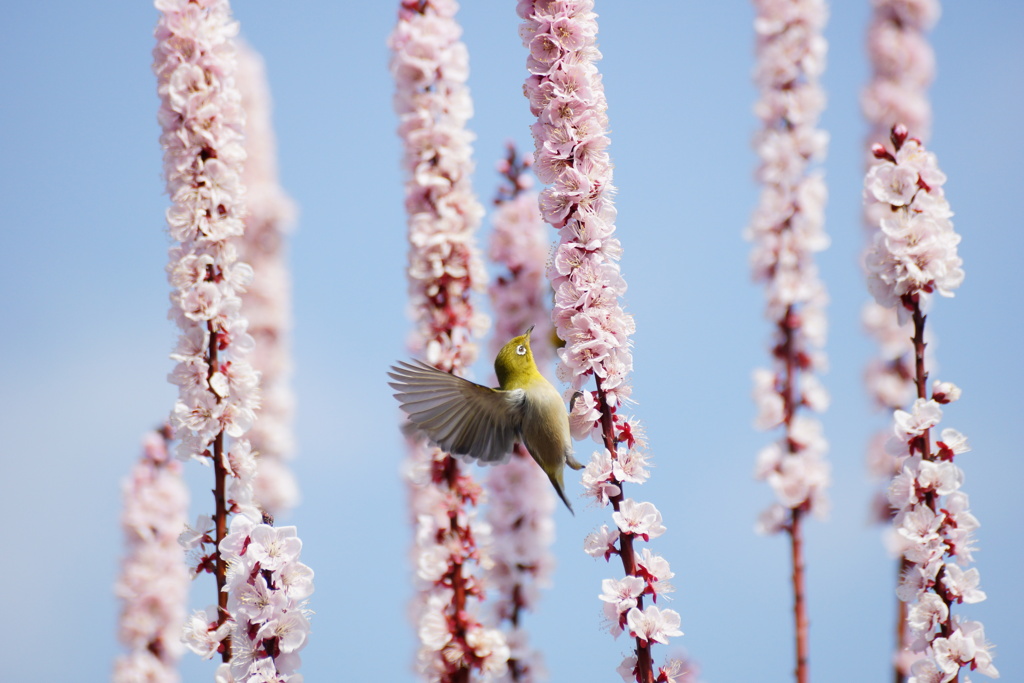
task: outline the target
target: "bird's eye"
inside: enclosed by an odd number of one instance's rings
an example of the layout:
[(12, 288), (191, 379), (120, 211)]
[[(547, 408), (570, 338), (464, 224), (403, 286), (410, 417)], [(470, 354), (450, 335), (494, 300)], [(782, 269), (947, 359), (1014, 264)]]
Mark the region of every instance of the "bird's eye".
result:
[(521, 356), (526, 354), (526, 348), (524, 345), (521, 344), (516, 347), (516, 353)]

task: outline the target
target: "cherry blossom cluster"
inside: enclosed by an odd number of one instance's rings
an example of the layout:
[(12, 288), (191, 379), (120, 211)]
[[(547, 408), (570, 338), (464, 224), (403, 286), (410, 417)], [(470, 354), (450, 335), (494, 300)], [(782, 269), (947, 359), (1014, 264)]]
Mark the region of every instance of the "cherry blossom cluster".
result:
[(225, 589), (229, 593), (228, 610), (233, 616), (231, 638), (233, 653), (230, 663), (221, 665), (218, 674), (225, 682), (260, 683), (267, 681), (301, 683), (302, 677), (297, 672), (301, 662), (299, 652), (306, 645), (310, 630), (307, 602), (314, 589), (312, 570), (299, 560), (302, 544), (294, 526), (278, 527), (258, 521), (250, 514), (240, 514), (232, 517), (230, 533), (220, 543), (220, 551), (228, 563), (228, 580)]
[(755, 425), (764, 430), (784, 426), (786, 434), (759, 454), (755, 476), (770, 483), (778, 500), (763, 513), (757, 527), (763, 532), (774, 533), (791, 527), (796, 511), (823, 514), (828, 510), (825, 490), (829, 483), (829, 470), (824, 458), (828, 448), (820, 421), (797, 411), (802, 408), (821, 413), (828, 405), (828, 394), (815, 374), (825, 369), (826, 293), (813, 257), (830, 243), (824, 228), (825, 183), (820, 172), (809, 170), (812, 163), (823, 159), (829, 137), (816, 127), (826, 101), (819, 82), (825, 66), (827, 45), (822, 34), (828, 15), (824, 0), (757, 0), (755, 21), (757, 62), (754, 78), (761, 95), (755, 109), (762, 126), (753, 143), (761, 160), (756, 174), (762, 185), (761, 199), (745, 236), (754, 243), (751, 258), (754, 279), (764, 283), (766, 291), (766, 315), (775, 327), (771, 351), (775, 367), (758, 369), (754, 374), (754, 397), (758, 412)]
[[(455, 15), (458, 5), (452, 0), (402, 0), (397, 24), (388, 42), (392, 50), (391, 71), (396, 82), (395, 105), (403, 147), (403, 166), (407, 173), (405, 196), (410, 241), (408, 269), (410, 308), (417, 322), (411, 345), (437, 368), (462, 375), (476, 357), (474, 340), (487, 324), (486, 317), (476, 312), (469, 296), (485, 283), (482, 261), (473, 239), (484, 210), (471, 191), (471, 134), (465, 126), (473, 110), (467, 84), (468, 56)], [(441, 450), (414, 442), (404, 473), (410, 485), (410, 507), (416, 525), (413, 556), (418, 592), (413, 611), (421, 646), (417, 656), (417, 671), (429, 681), (452, 681), (474, 668), (489, 677), (505, 673), (510, 651), (500, 630), (484, 626), (471, 607), (483, 599), (484, 573), (490, 561), (480, 547), (486, 545), (488, 527), (479, 521), (476, 509), (483, 489), (460, 468), (459, 462)]]
[[(653, 602), (670, 588), (668, 561), (647, 549), (637, 553), (633, 542), (655, 538), (664, 532), (660, 513), (652, 503), (625, 498), (622, 485), (627, 481), (638, 483), (647, 480), (647, 456), (638, 422), (617, 412), (631, 394), (628, 377), (633, 365), (629, 340), (635, 329), (632, 317), (624, 311), (619, 300), (627, 289), (618, 264), (621, 248), (615, 236), (612, 167), (607, 150), (607, 104), (596, 62), (601, 56), (595, 45), (598, 28), (592, 0), (519, 0), (516, 10), (521, 18), (520, 36), (529, 53), (524, 91), (537, 122), (531, 127), (535, 141), (534, 168), (539, 179), (548, 185), (539, 196), (542, 217), (559, 231), (559, 242), (547, 272), (555, 292), (553, 318), (558, 336), (567, 343), (559, 352), (559, 376), (574, 389), (571, 424), (575, 437), (591, 435), (602, 445), (582, 474), (586, 493), (601, 504), (613, 506), (614, 531), (605, 526), (587, 540), (587, 552), (596, 557), (620, 556), (625, 577), (606, 581), (601, 599), (608, 604), (610, 630), (615, 636), (626, 630), (635, 640), (635, 655), (622, 664), (624, 678), (645, 683), (668, 680), (674, 665), (669, 664), (655, 672), (651, 652), (653, 642), (667, 643), (668, 638), (681, 635), (679, 614), (672, 610), (644, 604), (645, 595)], [(581, 391), (592, 375), (597, 389)]]
[(862, 110), (870, 126), (869, 141), (884, 139), (893, 125), (901, 122), (922, 139), (927, 139), (931, 122), (931, 108), (926, 92), (935, 75), (935, 61), (934, 52), (925, 35), (936, 23), (940, 14), (940, 0), (872, 0), (873, 9), (867, 35), (868, 56), (872, 69), (871, 79), (862, 95)]
[(869, 170), (865, 179), (865, 196), (888, 208), (879, 220), (878, 228), (863, 258), (869, 290), (879, 305), (897, 310), (900, 322), (905, 322), (917, 305), (926, 310), (932, 292), (950, 298), (963, 280), (962, 260), (956, 252), (960, 237), (954, 230), (950, 219), (952, 214), (942, 188), (946, 178), (939, 168), (934, 154), (926, 151), (919, 139), (909, 137), (906, 127), (897, 124), (891, 131), (892, 151), (879, 144), (872, 146), (877, 161)]
[(259, 464), (254, 484), (256, 502), (261, 509), (275, 516), (295, 506), (299, 498), (298, 486), (287, 462), (294, 457), (295, 447), (292, 426), (294, 407), (294, 395), (290, 385), (292, 366), (289, 337), (291, 324), (291, 284), (286, 262), (286, 240), (294, 220), (295, 207), (277, 180), (276, 151), (271, 119), (271, 104), (262, 57), (240, 40), (237, 82), (246, 116), (245, 141), (246, 157), (242, 177), (246, 190), (247, 212), (243, 237), (237, 243), (241, 260), (250, 264), (258, 276), (242, 296), (242, 305), (249, 320), (249, 332), (256, 342), (251, 361), (260, 374), (262, 399), (259, 418), (247, 434)]
[(189, 495), (181, 477), (181, 464), (169, 457), (167, 443), (170, 433), (151, 432), (144, 438), (142, 456), (123, 486), (124, 507), (121, 521), (125, 536), (126, 552), (114, 592), (124, 603), (119, 620), (119, 638), (129, 651), (116, 659), (113, 677), (115, 683), (146, 681), (154, 683), (175, 683), (180, 680), (176, 666), (183, 649), (180, 640), (190, 579), (177, 538), (186, 522)]
[[(492, 528), (491, 558), (493, 563), (488, 575), (491, 600), (498, 622), (507, 621), (506, 638), (510, 651), (507, 673), (503, 680), (525, 683), (546, 679), (540, 653), (531, 647), (521, 623), (522, 612), (536, 609), (540, 589), (549, 585), (555, 562), (550, 550), (555, 538), (554, 512), (558, 502), (544, 473), (524, 450), (517, 445), (510, 461), (502, 467), (492, 469), (485, 482), (488, 494), (487, 520)], [(498, 193), (488, 254), (491, 261), (505, 270), (493, 280), (489, 288), (494, 315), (493, 356), (504, 342), (534, 325), (532, 351), (539, 367), (547, 366), (552, 359), (550, 302), (550, 287), (544, 272), (547, 253), (546, 226), (539, 215), (536, 193), (529, 192), (531, 157), (519, 158), (511, 143), (506, 156), (497, 166), (505, 181)]]
[[(234, 38), (238, 29), (226, 0), (157, 0), (156, 5), (162, 12), (157, 28), (154, 69), (161, 101), (158, 115), (163, 131), (160, 139), (164, 152), (164, 170), (172, 205), (166, 214), (171, 237), (180, 244), (170, 249), (169, 278), (172, 287), (170, 315), (182, 332), (171, 358), (177, 363), (169, 379), (179, 387), (179, 396), (171, 416), (179, 458), (210, 462), (225, 469), (232, 479), (226, 495), (238, 509), (251, 505), (255, 462), (248, 442), (241, 437), (252, 426), (259, 403), (259, 378), (246, 357), (255, 344), (241, 311), (241, 294), (252, 279), (252, 268), (239, 260), (235, 239), (243, 234), (245, 209), (241, 170), (245, 155), (242, 143), (243, 114), (234, 77), (236, 65)], [(223, 436), (236, 439), (229, 451)]]
[(905, 647), (922, 656), (911, 664), (909, 683), (944, 683), (957, 679), (963, 666), (992, 677), (998, 677), (981, 623), (952, 615), (953, 604), (981, 602), (986, 596), (979, 588), (979, 571), (971, 567), (978, 521), (969, 511), (968, 498), (961, 490), (964, 475), (954, 459), (969, 450), (966, 438), (954, 429), (944, 428), (935, 440), (934, 435), (942, 416), (942, 406), (959, 399), (960, 389), (951, 383), (935, 381), (928, 396), (924, 330), (926, 307), (933, 291), (951, 297), (963, 279), (962, 262), (956, 251), (960, 237), (953, 230), (950, 208), (941, 189), (945, 179), (934, 157), (899, 124), (890, 131), (891, 150), (878, 143), (872, 150), (877, 162), (867, 171), (865, 199), (888, 207), (864, 261), (870, 290), (879, 304), (897, 309), (901, 317), (912, 322), (916, 399), (909, 410), (894, 410), (894, 440), (889, 446), (900, 467), (888, 490), (889, 504), (896, 510), (893, 525), (902, 547), (902, 576), (896, 595), (907, 604), (906, 623), (913, 635)]
[(911, 664), (909, 683), (945, 683), (955, 679), (963, 666), (994, 678), (999, 675), (992, 663), (991, 645), (986, 641), (982, 624), (951, 614), (953, 604), (982, 602), (987, 596), (979, 588), (979, 571), (969, 567), (975, 548), (974, 530), (980, 525), (969, 509), (968, 496), (960, 490), (964, 473), (954, 462), (955, 458), (969, 450), (966, 437), (954, 429), (944, 428), (933, 444), (933, 432), (942, 417), (942, 405), (958, 399), (961, 390), (950, 383), (934, 382), (930, 399), (918, 398), (909, 411), (896, 410), (894, 414), (895, 450), (901, 453), (901, 472), (893, 479), (889, 489), (889, 500), (896, 512), (894, 527), (903, 544), (904, 570), (896, 595), (908, 605), (907, 622), (913, 637), (908, 644), (911, 651), (927, 655)]

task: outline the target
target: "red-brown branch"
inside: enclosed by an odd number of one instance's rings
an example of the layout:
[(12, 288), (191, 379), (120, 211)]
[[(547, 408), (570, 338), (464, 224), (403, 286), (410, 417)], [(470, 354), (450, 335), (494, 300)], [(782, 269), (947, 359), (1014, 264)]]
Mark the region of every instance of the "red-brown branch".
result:
[[(600, 420), (604, 445), (613, 458), (617, 458), (617, 443), (615, 438), (612, 411), (609, 405), (599, 377), (595, 377), (597, 386), (598, 404), (601, 415)], [(654, 683), (653, 661), (648, 643), (636, 637), (637, 674), (639, 683)], [(633, 544), (633, 534), (619, 533), (619, 553), (625, 574), (636, 577), (636, 565)], [(609, 498), (614, 509), (617, 513), (624, 498), (624, 483), (613, 479), (614, 483), (619, 489), (619, 493)], [(637, 609), (644, 610), (643, 595), (637, 597)]]
[[(228, 512), (226, 490), (226, 482), (227, 472), (224, 463), (224, 432), (219, 432), (213, 442), (214, 485), (215, 511), (214, 519), (215, 529), (215, 575), (217, 591), (218, 614), (217, 621), (219, 627), (230, 617), (227, 607), (228, 595), (225, 590), (227, 571), (227, 564), (220, 551), (221, 542), (227, 534), (228, 525), (227, 520)], [(208, 322), (207, 327), (210, 337), (208, 349), (209, 371), (209, 378), (217, 371), (218, 363), (219, 341), (213, 322)], [(221, 653), (223, 663), (231, 660), (231, 636), (226, 636), (222, 642)]]

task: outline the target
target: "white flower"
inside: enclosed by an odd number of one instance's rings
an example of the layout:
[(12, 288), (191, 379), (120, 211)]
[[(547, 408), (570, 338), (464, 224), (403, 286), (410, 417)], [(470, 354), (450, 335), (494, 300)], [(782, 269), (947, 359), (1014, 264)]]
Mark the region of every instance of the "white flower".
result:
[(186, 621), (183, 632), (182, 641), (188, 648), (204, 659), (210, 659), (216, 654), (222, 640), (229, 635), (233, 622), (227, 621), (217, 626), (217, 610), (216, 606), (211, 606), (202, 611), (196, 610)]
[(942, 416), (942, 410), (936, 401), (917, 398), (914, 403), (911, 412), (903, 411), (898, 409), (894, 411), (895, 433), (898, 438), (905, 439), (923, 434), (927, 430), (939, 423)]
[(649, 502), (636, 503), (633, 499), (625, 499), (620, 504), (619, 510), (613, 513), (612, 517), (621, 532), (637, 535), (647, 540), (658, 537), (664, 533), (666, 529), (662, 523), (662, 515), (653, 504)]
[(680, 615), (672, 609), (661, 610), (657, 607), (652, 605), (645, 608), (642, 612), (635, 607), (630, 609), (627, 614), (627, 624), (631, 635), (645, 642), (654, 641), (667, 644), (670, 637), (677, 637), (683, 635), (680, 629)]
[(602, 525), (599, 530), (590, 534), (585, 538), (584, 545), (585, 552), (593, 557), (605, 557), (606, 560), (615, 550), (620, 533), (618, 529), (609, 529), (607, 525)]

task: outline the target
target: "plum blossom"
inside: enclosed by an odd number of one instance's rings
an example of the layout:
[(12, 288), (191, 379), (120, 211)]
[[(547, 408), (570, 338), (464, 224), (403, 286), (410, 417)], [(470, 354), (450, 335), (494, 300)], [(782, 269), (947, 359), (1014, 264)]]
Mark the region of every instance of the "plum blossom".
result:
[[(931, 294), (937, 292), (944, 297), (952, 297), (964, 278), (961, 259), (956, 250), (961, 237), (954, 231), (950, 218), (952, 213), (941, 189), (945, 178), (938, 169), (934, 155), (926, 151), (919, 140), (909, 137), (908, 130), (900, 125), (893, 128), (890, 138), (894, 149), (890, 151), (879, 145), (874, 148), (877, 161), (869, 170), (865, 182), (865, 193), (867, 200), (890, 206), (890, 211), (881, 219), (864, 256), (864, 267), (868, 277), (868, 288), (880, 305), (896, 309), (901, 321), (906, 320), (911, 300), (920, 298), (922, 306), (926, 306)], [(915, 177), (912, 196), (898, 204), (892, 204), (890, 195), (876, 179), (895, 168), (905, 169)]]
[[(456, 17), (457, 4), (452, 0), (402, 0), (389, 44), (392, 53), (390, 67), (396, 86), (394, 101), (403, 148), (402, 167), (406, 173), (405, 205), (408, 216), (408, 254), (409, 308), (416, 323), (410, 346), (431, 365), (462, 375), (477, 357), (475, 340), (487, 326), (487, 318), (474, 309), (470, 295), (484, 286), (485, 276), (474, 236), (484, 211), (471, 189), (473, 135), (465, 126), (473, 111), (467, 83), (468, 55)], [(473, 607), (481, 601), (486, 580), (482, 570), (492, 563), (485, 549), (490, 531), (475, 511), (484, 491), (453, 457), (418, 440), (410, 443), (410, 456), (403, 469), (409, 488), (411, 515), (416, 524), (412, 563), (419, 568), (416, 599), (410, 611), (421, 642), (415, 666), (427, 680), (446, 681), (475, 669), (495, 677), (505, 670), (510, 653), (501, 631), (482, 625)]]
[(222, 643), (229, 635), (231, 628), (231, 622), (226, 621), (222, 622), (218, 621), (217, 607), (211, 606), (203, 610), (195, 610), (191, 616), (187, 618), (183, 628), (182, 642), (192, 651), (204, 659), (209, 659), (222, 649)]
[(124, 507), (121, 521), (125, 536), (126, 551), (114, 593), (123, 601), (119, 622), (118, 638), (129, 651), (115, 660), (113, 682), (124, 683), (140, 680), (164, 683), (173, 683), (179, 680), (176, 667), (183, 650), (180, 637), (185, 618), (185, 608), (190, 579), (178, 537), (187, 517), (188, 493), (181, 476), (181, 464), (170, 457), (167, 446), (170, 434), (165, 430), (147, 434), (143, 442), (143, 454), (123, 486)]
[(230, 665), (230, 674), (238, 681), (268, 681), (293, 680), (302, 661), (298, 652), (306, 646), (310, 631), (308, 600), (313, 591), (313, 571), (300, 560), (302, 544), (294, 527), (275, 527), (257, 521), (252, 515), (239, 514), (232, 518), (230, 532), (220, 544), (221, 554), (229, 565), (228, 608), (234, 619), (232, 639), (233, 655)]
[(902, 122), (924, 139), (928, 137), (931, 123), (931, 107), (927, 97), (927, 89), (934, 78), (935, 68), (934, 52), (925, 35), (936, 23), (940, 14), (940, 0), (873, 0), (867, 36), (868, 57), (872, 68), (871, 78), (861, 97), (862, 111), (871, 128), (868, 139), (873, 141), (884, 137), (893, 125)]
[(254, 496), (259, 507), (274, 516), (296, 506), (299, 498), (298, 486), (287, 462), (294, 457), (295, 448), (292, 424), (295, 398), (289, 383), (292, 371), (290, 356), (291, 284), (287, 266), (286, 244), (296, 213), (295, 207), (278, 182), (276, 151), (271, 119), (271, 103), (262, 59), (251, 47), (239, 40), (237, 83), (246, 115), (245, 158), (242, 174), (247, 193), (244, 235), (237, 242), (240, 257), (259, 275), (240, 297), (249, 322), (248, 331), (255, 343), (251, 361), (260, 374), (261, 394), (260, 416), (247, 436), (259, 463), (253, 483)]
[(618, 526), (621, 532), (643, 537), (645, 541), (658, 536), (665, 532), (661, 514), (651, 502), (636, 502), (631, 499), (621, 501), (618, 511), (613, 512), (612, 517)]
[(680, 629), (680, 615), (673, 610), (662, 610), (652, 604), (642, 611), (634, 606), (628, 611), (626, 619), (628, 628), (631, 634), (644, 642), (655, 641), (667, 644), (670, 637), (677, 637), (683, 635)]
[[(652, 503), (624, 499), (623, 483), (641, 483), (648, 478), (646, 445), (639, 421), (620, 412), (631, 399), (632, 341), (636, 323), (620, 303), (627, 286), (620, 269), (621, 245), (615, 234), (616, 209), (613, 203), (612, 163), (608, 151), (608, 105), (596, 63), (602, 56), (596, 47), (598, 28), (592, 0), (557, 2), (546, 0), (520, 0), (516, 10), (523, 21), (519, 33), (527, 53), (524, 92), (536, 122), (531, 128), (534, 138), (537, 175), (547, 186), (540, 193), (538, 203), (542, 218), (559, 231), (559, 241), (546, 269), (554, 294), (553, 322), (557, 336), (566, 343), (559, 351), (558, 377), (570, 385), (570, 427), (575, 438), (590, 436), (603, 446), (596, 450), (582, 477), (586, 495), (600, 505), (611, 505), (618, 534), (606, 526), (585, 540), (585, 551), (595, 557), (620, 555), (626, 582), (640, 579), (649, 585), (637, 595), (635, 608), (644, 624), (634, 636), (636, 663), (629, 670), (636, 680), (653, 680), (655, 672), (648, 641), (666, 642), (668, 637), (682, 635), (672, 624), (673, 611), (663, 621), (648, 621), (642, 598), (658, 579), (652, 574), (641, 576), (633, 543), (657, 537), (665, 532), (660, 513)], [(614, 629), (622, 628), (619, 609), (612, 605)], [(657, 568), (664, 575), (669, 572), (666, 561)]]
[(801, 539), (802, 520), (808, 512), (824, 517), (828, 508), (829, 467), (824, 458), (828, 448), (821, 423), (804, 412), (823, 412), (829, 404), (828, 392), (815, 374), (825, 371), (825, 309), (828, 299), (814, 256), (829, 246), (829, 238), (824, 229), (824, 210), (827, 192), (822, 172), (812, 166), (824, 158), (829, 136), (817, 127), (826, 99), (820, 83), (828, 47), (823, 34), (828, 12), (825, 0), (798, 0), (794, 2), (755, 0), (756, 64), (753, 77), (760, 95), (754, 110), (762, 125), (752, 141), (760, 161), (755, 175), (762, 187), (761, 198), (744, 235), (753, 245), (749, 259), (754, 280), (765, 284), (765, 315), (774, 328), (769, 348), (772, 365), (754, 371), (755, 427), (762, 430), (783, 429), (778, 441), (758, 453), (755, 476), (771, 485), (776, 498), (760, 516), (754, 529), (763, 533), (788, 532), (792, 549), (797, 679), (806, 679), (808, 619), (804, 598), (804, 564)]
[(206, 657), (218, 650), (226, 662), (231, 654), (224, 587), (227, 565), (216, 549), (225, 534), (229, 513), (255, 514), (252, 479), (255, 463), (245, 434), (254, 422), (260, 404), (259, 375), (247, 359), (255, 344), (241, 310), (241, 296), (254, 278), (252, 268), (240, 260), (235, 241), (244, 234), (245, 190), (241, 177), (244, 160), (243, 133), (244, 115), (235, 78), (237, 23), (232, 20), (228, 0), (208, 0), (200, 4), (183, 0), (156, 0), (160, 16), (155, 30), (154, 67), (160, 103), (158, 114), (167, 191), (172, 203), (166, 214), (169, 234), (175, 242), (170, 249), (167, 271), (172, 290), (170, 314), (181, 334), (171, 358), (178, 363), (168, 379), (180, 389), (169, 419), (179, 458), (213, 464), (215, 484), (214, 538), (199, 538), (196, 572), (213, 572), (218, 586), (218, 606), (205, 626), (195, 614), (186, 627), (186, 645)]
[[(894, 409), (892, 451), (900, 467), (889, 488), (889, 499), (896, 511), (891, 524), (900, 541), (902, 569), (897, 595), (907, 606), (908, 645), (901, 642), (900, 652), (910, 649), (921, 656), (909, 666), (912, 681), (954, 681), (964, 666), (994, 678), (998, 676), (980, 623), (967, 621), (952, 613), (954, 605), (984, 601), (978, 569), (967, 566), (973, 560), (975, 517), (969, 512), (967, 496), (960, 490), (965, 478), (956, 457), (969, 451), (966, 437), (955, 429), (944, 428), (935, 439), (945, 406), (960, 397), (960, 389), (950, 382), (933, 381), (929, 398), (924, 309), (934, 291), (950, 296), (964, 276), (954, 245), (959, 241), (948, 219), (952, 214), (942, 195), (941, 186), (945, 179), (932, 156), (901, 126), (894, 126), (890, 134), (891, 150), (876, 144), (873, 151), (878, 161), (866, 178), (866, 202), (888, 203), (891, 217), (883, 221), (865, 260), (869, 285), (879, 304), (898, 307), (902, 320), (912, 323), (913, 379), (917, 397), (909, 410)], [(913, 190), (892, 189), (906, 181), (890, 181), (893, 165), (911, 169)]]
[[(758, 460), (757, 477), (770, 482), (783, 508), (822, 513), (828, 504), (823, 494), (829, 484), (828, 469), (822, 458), (827, 448), (818, 422), (801, 416), (801, 428), (816, 432), (811, 444), (792, 438), (798, 408), (819, 412), (827, 408), (828, 394), (814, 373), (824, 370), (824, 305), (828, 299), (814, 263), (814, 254), (828, 246), (829, 240), (824, 228), (825, 185), (819, 173), (809, 171), (812, 162), (822, 160), (828, 136), (816, 127), (826, 100), (818, 80), (823, 72), (827, 46), (822, 34), (827, 17), (826, 4), (820, 0), (804, 0), (794, 3), (756, 2), (757, 65), (753, 76), (761, 97), (754, 109), (763, 126), (753, 142), (762, 162), (756, 174), (763, 186), (762, 197), (745, 235), (754, 245), (750, 256), (754, 278), (766, 284), (766, 315), (776, 328), (771, 349), (776, 367), (755, 369), (753, 398), (757, 409), (756, 428), (766, 430), (783, 425), (786, 432), (775, 447), (763, 450)], [(760, 530), (787, 529), (787, 522), (764, 524), (762, 519)], [(772, 504), (772, 516), (781, 510)]]

